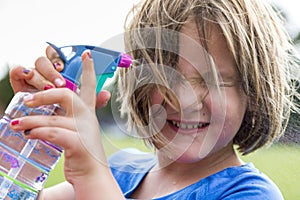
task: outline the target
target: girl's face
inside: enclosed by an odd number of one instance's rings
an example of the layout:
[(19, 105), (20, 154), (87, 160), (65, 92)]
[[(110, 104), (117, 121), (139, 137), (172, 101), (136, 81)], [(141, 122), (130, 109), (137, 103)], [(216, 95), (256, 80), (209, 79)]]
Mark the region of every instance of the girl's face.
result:
[[(196, 26), (195, 22), (189, 22), (182, 27), (179, 42), (180, 47), (178, 64), (177, 69), (178, 73), (182, 75), (183, 80), (173, 81), (172, 90), (175, 95), (180, 106), (179, 110), (167, 104), (164, 107), (165, 124), (163, 124), (160, 132), (168, 139), (169, 143), (164, 146), (159, 148), (158, 152), (162, 152), (167, 154), (168, 158), (182, 162), (195, 162), (224, 149), (227, 145), (232, 145), (232, 141), (240, 127), (244, 116), (247, 104), (247, 98), (245, 93), (243, 92), (234, 59), (229, 50), (219, 27), (215, 25), (210, 25), (207, 34), (207, 47), (210, 54), (205, 51)], [(152, 101), (152, 105), (158, 105), (162, 103), (162, 98), (158, 91), (154, 91)], [(161, 116), (156, 122), (162, 124)], [(218, 77), (219, 82), (215, 82), (213, 77)], [(215, 65), (215, 71), (211, 69), (212, 64)]]

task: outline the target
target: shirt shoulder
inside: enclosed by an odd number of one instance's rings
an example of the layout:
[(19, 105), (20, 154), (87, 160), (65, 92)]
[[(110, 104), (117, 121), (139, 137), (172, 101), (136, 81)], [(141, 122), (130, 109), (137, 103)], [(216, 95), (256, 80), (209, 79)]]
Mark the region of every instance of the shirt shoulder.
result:
[(149, 167), (155, 164), (157, 160), (154, 154), (146, 152), (143, 152), (137, 149), (133, 148), (127, 148), (119, 151), (111, 155), (108, 160), (110, 167), (115, 170), (123, 170), (127, 168), (131, 170), (133, 170), (133, 172), (141, 172), (145, 170), (146, 169), (147, 171)]
[(157, 162), (156, 157), (151, 153), (142, 152), (136, 149), (130, 148), (128, 149), (124, 149), (117, 152), (112, 155), (108, 160), (112, 173), (114, 177), (118, 183), (124, 195), (129, 194), (138, 186), (141, 181), (150, 170)]
[(222, 191), (221, 199), (238, 199), (257, 200), (261, 199), (268, 200), (282, 200), (283, 198), (281, 193), (279, 189), (271, 179), (267, 176), (258, 170), (252, 163), (249, 163), (239, 167), (233, 167), (226, 169), (214, 177), (214, 181), (210, 181), (216, 183), (219, 181), (219, 183), (215, 185), (223, 186)]
[(213, 200), (263, 200), (283, 200), (281, 193), (277, 186), (265, 175), (258, 170), (251, 164), (246, 164), (246, 165), (235, 167), (230, 167), (204, 178), (193, 184), (163, 198), (159, 198), (160, 200), (177, 199), (190, 199)]

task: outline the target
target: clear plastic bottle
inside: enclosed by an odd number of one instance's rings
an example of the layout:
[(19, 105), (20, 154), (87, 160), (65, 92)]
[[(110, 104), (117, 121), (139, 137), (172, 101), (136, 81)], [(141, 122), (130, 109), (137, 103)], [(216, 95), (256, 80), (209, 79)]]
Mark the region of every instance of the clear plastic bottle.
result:
[(61, 156), (62, 150), (61, 148), (45, 141), (39, 140), (25, 139), (23, 131), (15, 131), (10, 129), (10, 121), (19, 117), (37, 115), (55, 115), (55, 111), (59, 108), (57, 105), (50, 105), (31, 108), (26, 106), (23, 101), (24, 97), (30, 93), (24, 92), (18, 92), (14, 97), (5, 111), (5, 115), (0, 121), (0, 195), (0, 199), (6, 199), (6, 197), (13, 194), (13, 199), (19, 199), (31, 197), (35, 198), (39, 190), (41, 190), (50, 172), (54, 167), (58, 160)]

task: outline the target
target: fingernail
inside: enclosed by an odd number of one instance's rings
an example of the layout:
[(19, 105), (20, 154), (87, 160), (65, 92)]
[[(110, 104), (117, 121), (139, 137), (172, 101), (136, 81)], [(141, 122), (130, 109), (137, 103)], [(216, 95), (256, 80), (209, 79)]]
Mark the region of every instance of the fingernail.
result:
[(64, 85), (64, 81), (59, 78), (56, 78), (54, 81), (55, 85), (58, 87), (62, 87)]
[(11, 123), (12, 126), (18, 125), (20, 122), (20, 121), (16, 119), (17, 120), (12, 120)]
[(87, 53), (87, 55), (91, 60), (92, 56), (90, 51), (89, 50)]
[(51, 85), (46, 85), (44, 88), (44, 90), (47, 90), (53, 88), (53, 86)]
[(82, 56), (82, 60), (85, 60), (87, 58), (91, 59), (92, 57), (91, 52), (89, 51), (87, 51), (83, 53)]
[(59, 68), (61, 65), (60, 63), (56, 62), (53, 64), (55, 69)]
[(31, 94), (29, 94), (24, 97), (24, 101), (29, 101), (33, 100), (33, 95)]
[(24, 131), (24, 135), (29, 135), (31, 130), (29, 129)]
[(23, 73), (27, 74), (31, 71), (29, 69), (25, 69), (24, 68)]

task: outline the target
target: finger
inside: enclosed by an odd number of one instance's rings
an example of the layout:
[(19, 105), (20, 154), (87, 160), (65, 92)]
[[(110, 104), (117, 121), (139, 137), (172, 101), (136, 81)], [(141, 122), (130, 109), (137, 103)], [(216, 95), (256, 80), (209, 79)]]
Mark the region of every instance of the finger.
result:
[(40, 57), (36, 60), (35, 65), (35, 67), (38, 72), (48, 80), (53, 83), (56, 87), (61, 87), (65, 86), (65, 81), (63, 77), (53, 66), (53, 65), (48, 58), (44, 57)]
[(80, 140), (78, 136), (77, 132), (59, 127), (39, 127), (26, 131), (26, 139), (38, 139), (50, 142), (61, 147), (66, 150), (66, 149), (70, 149), (79, 148), (79, 147), (80, 146), (75, 144), (80, 144)]
[(59, 58), (59, 54), (55, 51), (55, 49), (50, 46), (49, 45), (46, 49), (46, 53), (47, 57), (53, 65), (56, 70), (60, 72), (61, 71), (64, 69), (64, 63), (60, 57)]
[(10, 82), (13, 89), (15, 93), (19, 91), (26, 91), (30, 88), (33, 89), (33, 87), (31, 87), (28, 85), (27, 85), (25, 80), (28, 80), (32, 78), (33, 74), (31, 70), (25, 68), (20, 66), (16, 66), (10, 70)]
[(96, 102), (96, 78), (94, 68), (94, 63), (92, 59), (91, 54), (89, 51), (85, 51), (82, 55), (82, 82), (80, 92), (80, 97), (83, 101), (84, 102), (93, 109), (95, 108)]
[(29, 130), (40, 127), (58, 127), (70, 130), (75, 131), (74, 127), (76, 127), (73, 119), (62, 116), (52, 115), (53, 116), (41, 115), (38, 115), (34, 116), (29, 116), (18, 118), (15, 119), (11, 121), (10, 126), (11, 129), (16, 131)]
[[(49, 142), (53, 144), (57, 145), (63, 148), (65, 153), (64, 154), (66, 160), (72, 159), (77, 168), (79, 162), (86, 162), (85, 159), (89, 160), (91, 158), (101, 162), (106, 160), (106, 158), (101, 145), (99, 143), (95, 144), (95, 152), (96, 153), (92, 154), (88, 146), (83, 145), (83, 142), (79, 135), (80, 133), (69, 130), (58, 127), (39, 127), (26, 132), (28, 134), (24, 137), (27, 139), (38, 139)], [(99, 141), (99, 134), (97, 134), (98, 138), (93, 140), (93, 144)], [(73, 164), (68, 163), (69, 166)]]
[[(75, 111), (76, 112), (81, 112), (85, 110), (84, 106), (81, 102), (79, 98), (75, 93), (70, 90), (66, 88), (54, 88), (52, 89), (39, 92), (32, 94), (28, 94), (28, 95), (24, 97), (24, 102), (27, 106), (32, 107), (40, 106), (42, 105), (46, 105), (59, 104), (66, 112), (66, 116), (73, 116)], [(77, 109), (74, 111), (75, 107)]]
[(10, 79), (12, 87), (14, 91), (14, 92), (23, 91), (41, 90), (44, 90), (49, 89), (54, 87), (54, 86), (51, 82), (47, 80), (42, 76), (34, 69), (29, 70), (23, 67), (14, 67), (10, 72)]
[(110, 92), (103, 90), (101, 91), (100, 91), (97, 97), (96, 102), (96, 108), (100, 109), (101, 108), (105, 107), (107, 104), (111, 96)]
[(45, 90), (56, 87), (50, 82), (51, 81), (44, 79), (46, 78), (42, 76), (37, 70), (33, 69), (32, 72), (33, 76), (29, 79), (27, 79), (25, 80), (27, 84), (28, 84), (34, 87), (35, 89), (40, 90)]

